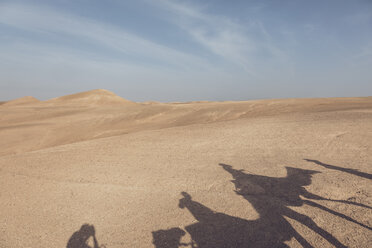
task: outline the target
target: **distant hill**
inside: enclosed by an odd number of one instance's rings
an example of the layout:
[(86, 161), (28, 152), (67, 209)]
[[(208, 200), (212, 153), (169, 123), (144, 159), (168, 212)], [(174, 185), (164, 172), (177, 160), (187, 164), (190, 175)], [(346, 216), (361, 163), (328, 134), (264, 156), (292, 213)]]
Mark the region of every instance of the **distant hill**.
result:
[(5, 102), (0, 102), (0, 105), (5, 105), (9, 106), (16, 105), (24, 105), (26, 104), (37, 103), (41, 101), (37, 99), (34, 97), (30, 96), (26, 96), (24, 97), (23, 97), (16, 99)]
[(103, 105), (129, 103), (134, 103), (132, 102), (114, 94), (114, 93), (107, 90), (101, 89), (95, 89), (97, 90), (93, 90), (74, 94), (64, 96), (51, 99), (45, 102), (52, 103), (63, 103), (61, 104), (70, 103), (74, 103), (86, 105)]

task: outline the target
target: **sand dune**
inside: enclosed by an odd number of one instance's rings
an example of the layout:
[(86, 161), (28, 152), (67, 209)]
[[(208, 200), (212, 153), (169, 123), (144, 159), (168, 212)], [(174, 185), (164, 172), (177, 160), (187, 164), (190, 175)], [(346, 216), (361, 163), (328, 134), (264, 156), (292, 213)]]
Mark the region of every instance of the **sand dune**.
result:
[(254, 118), (286, 114), (318, 112), (353, 109), (368, 109), (372, 104), (372, 98), (336, 98), (314, 99), (295, 99), (261, 100), (241, 102), (207, 102), (173, 103), (136, 103), (128, 101), (106, 90), (93, 90), (90, 91), (56, 98), (42, 102), (28, 97), (8, 102), (0, 107), (0, 131), (3, 138), (0, 142), (0, 155), (31, 151), (59, 145), (141, 131), (197, 124), (202, 124), (248, 118)]
[(28, 104), (39, 103), (40, 101), (34, 97), (30, 96), (26, 96), (24, 97), (23, 97), (16, 99), (5, 102), (2, 102), (0, 105), (9, 106), (26, 105)]
[(372, 153), (372, 98), (277, 99), (238, 102), (140, 103), (131, 102), (104, 90), (95, 90), (43, 101), (27, 100), (8, 102), (0, 106), (0, 247), (66, 247), (70, 238), (82, 235), (78, 230), (85, 222), (94, 225), (98, 242), (108, 247), (193, 247), (227, 247), (365, 247), (371, 247), (372, 208), (371, 169)]
[(47, 101), (48, 103), (65, 104), (69, 104), (90, 105), (107, 105), (116, 104), (131, 103), (131, 102), (125, 99), (120, 97), (113, 93), (107, 90), (101, 89), (96, 89), (98, 90), (93, 90), (85, 92), (68, 95), (51, 99)]

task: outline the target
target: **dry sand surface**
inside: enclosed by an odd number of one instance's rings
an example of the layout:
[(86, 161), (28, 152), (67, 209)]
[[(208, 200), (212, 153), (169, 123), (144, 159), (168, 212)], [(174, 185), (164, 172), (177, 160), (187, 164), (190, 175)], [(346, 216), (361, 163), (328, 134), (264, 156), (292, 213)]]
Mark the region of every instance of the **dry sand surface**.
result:
[[(165, 248), (190, 247), (372, 247), (372, 165), (372, 98), (283, 99), (236, 102), (138, 103), (127, 101), (106, 90), (96, 90), (43, 101), (27, 97), (0, 104), (0, 247), (66, 247), (69, 240), (76, 241), (87, 233), (92, 234), (92, 227), (79, 230), (84, 223), (94, 225), (96, 240), (108, 248), (125, 247), (148, 247)], [(93, 244), (93, 238), (89, 236), (88, 243)], [(78, 248), (72, 244), (69, 248)]]

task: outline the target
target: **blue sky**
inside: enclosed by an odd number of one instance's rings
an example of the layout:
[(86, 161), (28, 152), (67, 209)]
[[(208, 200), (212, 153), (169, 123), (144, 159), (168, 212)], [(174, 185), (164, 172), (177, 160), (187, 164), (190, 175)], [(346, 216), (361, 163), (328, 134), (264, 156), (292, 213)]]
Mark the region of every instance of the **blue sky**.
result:
[(267, 98), (318, 97), (372, 96), (372, 0), (300, 0), (242, 1), (206, 0), (202, 1), (160, 0), (135, 0), (131, 1), (109, 0), (42, 0), (36, 1), (0, 0), (0, 100), (6, 100), (31, 95), (43, 100), (62, 95), (99, 88), (108, 89), (129, 100), (140, 101), (244, 100)]

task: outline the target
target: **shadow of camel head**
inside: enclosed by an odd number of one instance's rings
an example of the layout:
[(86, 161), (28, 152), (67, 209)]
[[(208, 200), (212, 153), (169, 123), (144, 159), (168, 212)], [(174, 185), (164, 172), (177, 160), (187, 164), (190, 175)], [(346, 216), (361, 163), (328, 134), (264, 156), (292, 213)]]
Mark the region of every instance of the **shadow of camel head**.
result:
[(319, 173), (321, 173), (321, 172), (313, 170), (309, 170), (297, 168), (289, 167), (285, 167), (287, 171), (287, 177), (290, 181), (300, 185), (302, 186), (306, 186), (311, 184), (312, 175)]

